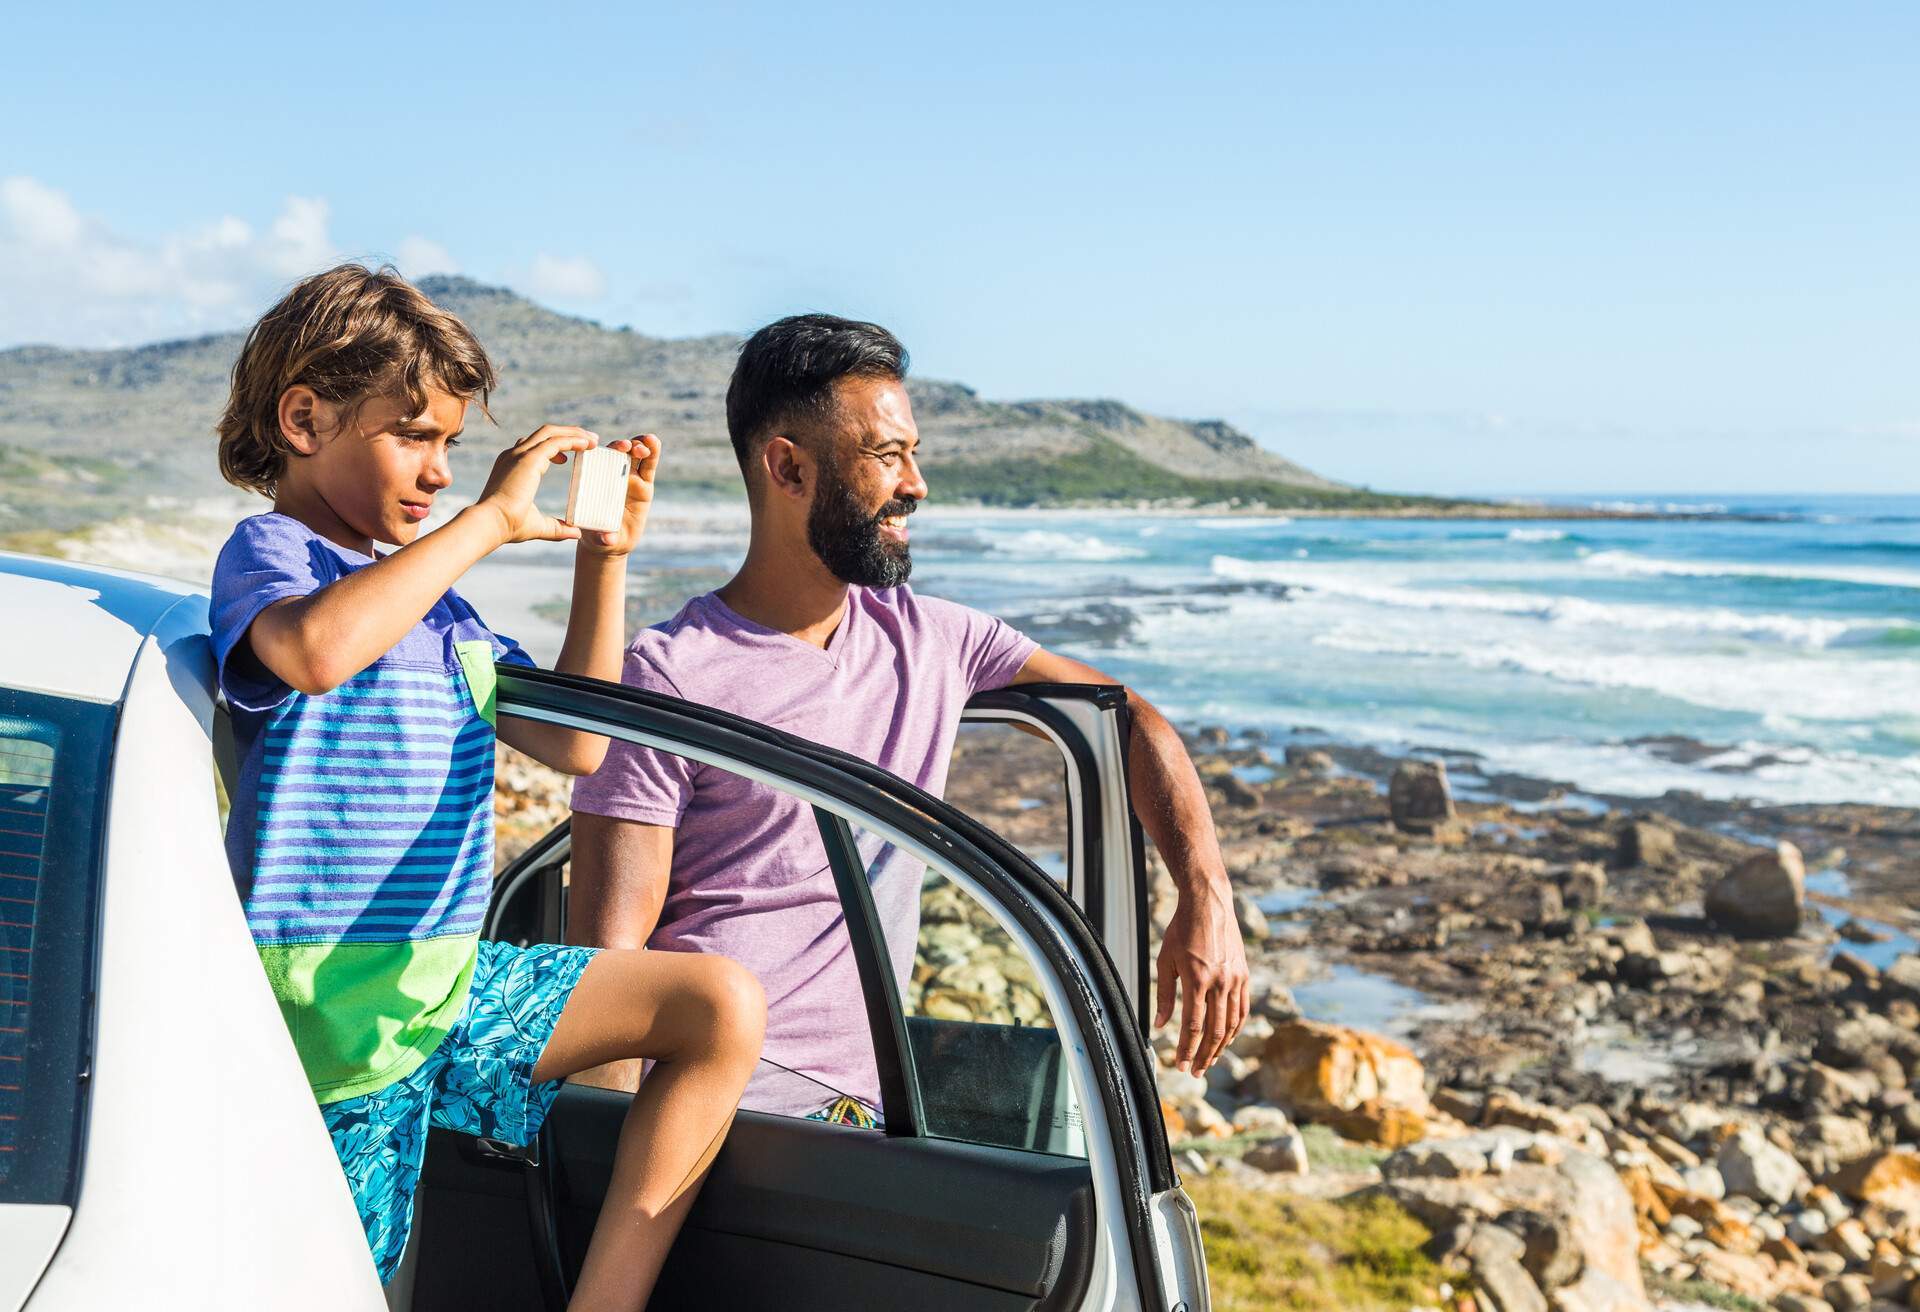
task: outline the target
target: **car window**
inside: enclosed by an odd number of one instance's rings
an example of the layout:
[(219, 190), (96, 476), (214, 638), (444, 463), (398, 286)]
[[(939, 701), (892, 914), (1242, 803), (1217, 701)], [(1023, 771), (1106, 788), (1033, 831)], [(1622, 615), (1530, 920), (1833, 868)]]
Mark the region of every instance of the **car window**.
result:
[(0, 1202), (71, 1202), (78, 1166), (78, 1129), (83, 1120), (85, 1047), (106, 777), (115, 713), (110, 707), (0, 687)]
[(980, 901), (951, 878), (902, 852), (878, 835), (856, 825), (850, 828), (863, 861), (895, 979), (926, 1132), (934, 1137), (1075, 1156), (1086, 1155), (1081, 1117), (1064, 1061), (1058, 1032), (1033, 961)]
[(1068, 799), (1066, 758), (1052, 740), (1005, 721), (976, 721), (963, 724), (957, 734), (949, 768), (946, 799), (995, 830), (1065, 887), (1068, 876), (1072, 827)]
[[(693, 764), (662, 749), (646, 748), (652, 775), (670, 759), (694, 780), (694, 796), (676, 832), (675, 867), (650, 947), (724, 954), (756, 971), (771, 1002), (764, 1056), (741, 1103), (743, 1109), (883, 1131), (889, 1113), (874, 1054), (873, 1023), (847, 916), (813, 809), (796, 797), (712, 764)], [(1084, 1157), (1080, 1118), (1055, 1027), (1032, 963), (986, 909), (958, 884), (860, 825), (849, 830), (880, 931), (885, 961), (923, 1100), (923, 1129), (932, 1136)], [(573, 902), (571, 881), (583, 877), (577, 859), (567, 864), (568, 903)], [(1023, 768), (1044, 769), (1038, 757)]]
[[(690, 781), (691, 792), (675, 838), (674, 869), (650, 948), (727, 956), (752, 970), (773, 1002), (761, 1061), (740, 1103), (745, 1110), (875, 1128), (884, 1118), (871, 1033), (851, 937), (812, 808), (798, 799), (719, 767), (690, 762), (669, 752), (636, 748), (646, 757), (619, 796), (622, 809), (652, 805), (657, 792)], [(574, 902), (575, 880), (607, 875), (583, 868), (577, 848), (568, 866), (568, 905)], [(526, 787), (527, 771), (518, 769), (501, 774), (503, 788)], [(639, 880), (666, 879), (666, 872), (628, 871), (620, 877)], [(496, 812), (517, 813), (520, 801), (497, 801)], [(501, 833), (510, 837), (514, 822), (503, 819)]]

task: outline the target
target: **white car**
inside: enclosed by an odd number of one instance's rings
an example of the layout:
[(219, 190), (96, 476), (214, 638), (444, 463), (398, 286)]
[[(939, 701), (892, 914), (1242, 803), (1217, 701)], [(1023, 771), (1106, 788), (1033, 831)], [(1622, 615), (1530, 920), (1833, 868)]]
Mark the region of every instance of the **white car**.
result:
[[(216, 692), (204, 591), (168, 580), (0, 554), (0, 1003), (0, 1308), (65, 1309), (559, 1309), (580, 1260), (605, 1185), (625, 1095), (567, 1085), (538, 1143), (523, 1148), (434, 1131), (408, 1261), (391, 1288), (378, 1285), (348, 1192), (254, 951), (223, 853), (216, 761), (231, 769), (231, 740)], [(1058, 879), (969, 817), (868, 764), (700, 706), (551, 672), (503, 670), (499, 713), (573, 725), (677, 753), (801, 798), (815, 815), (862, 980), (848, 1011), (867, 1015), (883, 1097), (884, 1128), (864, 1129), (743, 1110), (671, 1256), (652, 1307), (810, 1309), (1130, 1309), (1201, 1312), (1210, 1305), (1197, 1219), (1172, 1170), (1141, 1021), (1147, 949), (1139, 838), (1123, 789), (1124, 702), (1110, 688), (1020, 688), (976, 698), (969, 719), (1018, 722), (1061, 748), (1072, 838)], [(501, 875), (487, 933), (522, 942), (562, 937), (567, 833), (563, 824)], [(892, 946), (910, 981), (902, 990), (867, 890), (880, 855), (926, 869), (922, 941)]]

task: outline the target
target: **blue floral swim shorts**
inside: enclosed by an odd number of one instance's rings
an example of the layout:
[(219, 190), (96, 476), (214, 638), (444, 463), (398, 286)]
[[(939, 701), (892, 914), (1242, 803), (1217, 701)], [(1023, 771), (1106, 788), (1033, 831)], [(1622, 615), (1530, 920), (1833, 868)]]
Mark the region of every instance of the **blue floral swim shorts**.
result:
[(481, 941), (467, 1000), (449, 1033), (414, 1073), (375, 1092), (320, 1106), (351, 1189), (382, 1284), (392, 1280), (405, 1249), (430, 1125), (522, 1146), (536, 1136), (563, 1081), (532, 1085), (532, 1073), (577, 982), (597, 949), (546, 945), (519, 948), (507, 943)]

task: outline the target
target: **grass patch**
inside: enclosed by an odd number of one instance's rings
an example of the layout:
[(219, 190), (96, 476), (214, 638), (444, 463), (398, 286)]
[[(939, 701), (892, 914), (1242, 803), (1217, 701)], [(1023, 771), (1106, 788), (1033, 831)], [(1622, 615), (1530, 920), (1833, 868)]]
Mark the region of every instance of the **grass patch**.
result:
[(1362, 1171), (1377, 1166), (1380, 1161), (1391, 1155), (1391, 1150), (1348, 1141), (1327, 1127), (1319, 1125), (1304, 1125), (1299, 1127), (1307, 1145), (1308, 1161), (1313, 1169), (1340, 1172)]
[(1296, 1312), (1364, 1312), (1438, 1303), (1437, 1286), (1449, 1277), (1422, 1251), (1432, 1235), (1427, 1227), (1386, 1198), (1378, 1196), (1331, 1201), (1249, 1191), (1216, 1179), (1202, 1178), (1185, 1185), (1199, 1210), (1216, 1312), (1264, 1312), (1281, 1307)]
[(1194, 1151), (1208, 1158), (1239, 1158), (1254, 1146), (1276, 1137), (1275, 1133), (1264, 1131), (1239, 1133), (1227, 1138), (1192, 1138), (1176, 1142), (1171, 1145), (1173, 1152)]
[(1649, 1298), (1662, 1301), (1681, 1301), (1702, 1304), (1729, 1312), (1768, 1312), (1767, 1305), (1750, 1297), (1703, 1280), (1678, 1281), (1647, 1268), (1644, 1273)]
[(1077, 502), (1184, 501), (1198, 505), (1233, 504), (1281, 509), (1461, 511), (1477, 504), (1463, 500), (1394, 495), (1362, 489), (1325, 490), (1261, 479), (1212, 479), (1192, 477), (1155, 465), (1107, 437), (1092, 433), (1087, 448), (1043, 461), (1023, 458), (944, 463), (928, 474), (937, 494), (947, 497), (973, 499), (990, 506), (1024, 507)]
[[(1310, 1168), (1317, 1171), (1356, 1172), (1370, 1169), (1391, 1154), (1391, 1150), (1345, 1140), (1326, 1126), (1308, 1124), (1297, 1127), (1305, 1140)], [(1173, 1152), (1194, 1151), (1207, 1158), (1239, 1158), (1252, 1148), (1278, 1136), (1271, 1131), (1252, 1131), (1225, 1138), (1192, 1138), (1171, 1144)]]

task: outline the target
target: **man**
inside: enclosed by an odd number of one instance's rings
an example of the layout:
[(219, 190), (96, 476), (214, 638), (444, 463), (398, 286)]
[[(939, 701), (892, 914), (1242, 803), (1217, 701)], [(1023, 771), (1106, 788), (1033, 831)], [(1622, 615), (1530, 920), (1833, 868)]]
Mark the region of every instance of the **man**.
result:
[[(890, 333), (875, 325), (815, 313), (783, 319), (756, 332), (743, 347), (727, 396), (727, 423), (751, 501), (750, 547), (741, 568), (719, 591), (692, 599), (673, 619), (637, 635), (623, 665), (625, 683), (721, 708), (868, 759), (934, 793), (941, 792), (964, 703), (976, 691), (1029, 682), (1116, 683), (1097, 669), (1040, 648), (995, 617), (911, 592), (908, 518), (929, 493), (916, 462), (918, 435), (904, 383), (908, 354)], [(824, 850), (811, 815), (799, 801), (669, 754), (615, 742), (600, 772), (575, 784), (569, 932), (578, 943), (720, 953), (750, 967), (769, 999), (764, 1064), (742, 1106), (805, 1116), (845, 1105), (838, 1092), (873, 1098), (873, 1057), (857, 974)], [(1180, 897), (1158, 960), (1156, 1028), (1184, 997), (1175, 1065), (1203, 1072), (1238, 1030), (1248, 1011), (1248, 974), (1231, 895), (1202, 787), (1174, 728), (1145, 699), (1132, 692), (1131, 800), (1176, 881)], [(919, 871), (889, 871), (871, 881), (897, 971), (910, 970), (918, 921)], [(638, 1071), (607, 1072), (610, 1081), (630, 1085)]]

